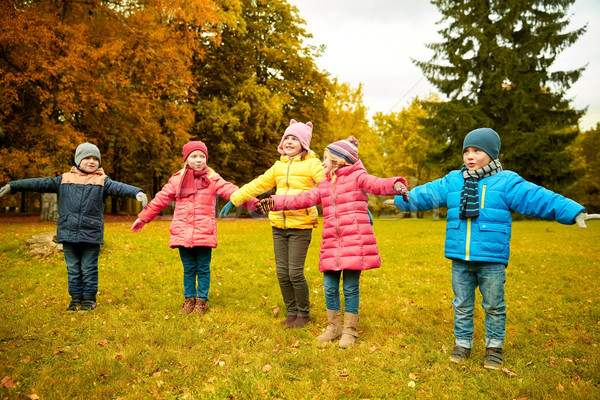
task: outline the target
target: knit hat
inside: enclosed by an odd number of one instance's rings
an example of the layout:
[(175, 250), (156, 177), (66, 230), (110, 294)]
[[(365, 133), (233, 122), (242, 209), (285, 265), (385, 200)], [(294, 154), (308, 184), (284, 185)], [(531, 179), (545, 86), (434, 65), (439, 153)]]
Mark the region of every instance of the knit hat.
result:
[(468, 133), (465, 138), (463, 144), (463, 152), (468, 147), (475, 147), (480, 149), (487, 153), (490, 157), (493, 160), (498, 158), (501, 145), (501, 141), (499, 136), (492, 128), (479, 128)]
[(289, 127), (285, 131), (278, 148), (279, 154), (285, 155), (283, 148), (284, 139), (288, 136), (295, 136), (299, 140), (302, 147), (305, 151), (310, 151), (309, 146), (311, 141), (312, 135), (313, 124), (310, 122), (305, 123), (298, 122), (291, 118)]
[(347, 140), (342, 140), (332, 143), (326, 147), (330, 154), (332, 159), (344, 161), (345, 163), (350, 165), (354, 164), (359, 160), (358, 153), (358, 140), (351, 135)]
[(76, 150), (74, 158), (76, 166), (79, 166), (81, 162), (84, 158), (90, 157), (92, 156), (97, 158), (100, 164), (101, 158), (100, 152), (97, 146), (93, 144), (85, 142), (79, 145)]
[(201, 151), (205, 154), (207, 162), (208, 160), (208, 153), (206, 145), (201, 141), (191, 141), (189, 142), (183, 146), (183, 162), (185, 162), (190, 154), (194, 151), (199, 150)]

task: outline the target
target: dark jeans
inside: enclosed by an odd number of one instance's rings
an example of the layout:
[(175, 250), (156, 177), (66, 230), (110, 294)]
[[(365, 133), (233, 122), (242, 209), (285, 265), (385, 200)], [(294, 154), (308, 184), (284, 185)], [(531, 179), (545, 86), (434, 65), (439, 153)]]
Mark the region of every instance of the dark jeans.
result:
[[(210, 266), (211, 262), (212, 248), (208, 247), (195, 247), (191, 248), (179, 247), (180, 255), (183, 264), (184, 272), (183, 278), (184, 288), (184, 298), (196, 298), (208, 300), (208, 295), (210, 284)], [(197, 289), (196, 286), (196, 278), (197, 280)]]
[(63, 242), (63, 252), (67, 266), (68, 278), (68, 289), (70, 294), (96, 295), (98, 288), (98, 258), (100, 250), (100, 244), (77, 243)]
[(339, 286), (341, 277), (343, 273), (343, 290), (345, 301), (345, 312), (354, 314), (358, 314), (360, 296), (359, 283), (361, 272), (360, 270), (345, 270), (341, 271), (326, 271), (323, 273), (324, 277), (324, 291), (326, 302), (326, 306), (328, 310), (336, 311), (341, 309)]
[(309, 317), (310, 311), (309, 291), (307, 282), (304, 273), (304, 266), (307, 252), (312, 236), (312, 229), (281, 229), (272, 227), (273, 241), (276, 265), (276, 271), (281, 291), (288, 315), (295, 315), (299, 317)]

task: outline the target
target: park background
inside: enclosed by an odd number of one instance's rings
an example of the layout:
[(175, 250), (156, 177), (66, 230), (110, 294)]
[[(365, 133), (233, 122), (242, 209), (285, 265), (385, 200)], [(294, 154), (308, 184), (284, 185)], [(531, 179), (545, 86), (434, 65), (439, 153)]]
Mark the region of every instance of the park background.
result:
[[(557, 56), (588, 32), (588, 25), (571, 26), (570, 1), (432, 1), (439, 13), (439, 41), (430, 44), (431, 58), (413, 60), (436, 91), (410, 100), (400, 111), (372, 111), (365, 105), (362, 83), (342, 81), (318, 65), (325, 48), (312, 43), (301, 14), (289, 2), (277, 0), (18, 1), (0, 1), (0, 185), (16, 179), (58, 175), (70, 168), (75, 147), (85, 140), (99, 145), (104, 169), (111, 178), (141, 187), (151, 198), (181, 166), (181, 147), (189, 140), (205, 140), (209, 150), (208, 164), (228, 180), (241, 186), (269, 168), (279, 155), (275, 149), (290, 118), (315, 125), (311, 147), (320, 157), (326, 144), (352, 134), (360, 139), (359, 153), (368, 171), (379, 176), (405, 175), (412, 186), (438, 178), (461, 165), (462, 137), (472, 129), (488, 125), (500, 133), (503, 143), (500, 158), (505, 168), (581, 202), (589, 212), (600, 212), (598, 173), (599, 125), (584, 129), (579, 126), (586, 109), (574, 107), (567, 91), (585, 74), (586, 60), (569, 70), (553, 69)], [(92, 315), (66, 315), (64, 262), (58, 254), (44, 259), (29, 256), (22, 243), (33, 234), (55, 229), (51, 222), (34, 223), (40, 213), (51, 221), (56, 201), (33, 194), (15, 194), (0, 198), (1, 268), (0, 304), (1, 326), (0, 395), (9, 398), (417, 398), (597, 398), (599, 393), (598, 228), (591, 221), (587, 230), (540, 221), (516, 221), (507, 295), (510, 311), (507, 371), (495, 374), (483, 370), (476, 355), (464, 368), (448, 366), (447, 353), (452, 344), (452, 314), (448, 262), (443, 258), (444, 212), (407, 217), (383, 206), (381, 197), (370, 199), (384, 268), (365, 276), (359, 345), (351, 352), (316, 348), (313, 337), (325, 327), (320, 273), (316, 270), (319, 230), (315, 231), (307, 264), (315, 324), (304, 330), (279, 330), (282, 311), (273, 266), (269, 225), (264, 219), (246, 218), (219, 222), (221, 246), (215, 251), (212, 314), (198, 321), (176, 315), (181, 299), (180, 262), (168, 246), (168, 221), (156, 221), (137, 236), (127, 231), (139, 206), (126, 200), (108, 199), (106, 210), (108, 223), (101, 257), (99, 307)]]

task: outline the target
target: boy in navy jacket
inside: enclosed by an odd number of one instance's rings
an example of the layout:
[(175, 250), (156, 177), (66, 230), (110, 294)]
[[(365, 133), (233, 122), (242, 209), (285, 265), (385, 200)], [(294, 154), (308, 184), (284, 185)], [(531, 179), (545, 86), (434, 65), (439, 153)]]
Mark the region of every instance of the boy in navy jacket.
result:
[(485, 311), (486, 347), (485, 368), (500, 369), (503, 361), (503, 347), (505, 334), (506, 312), (504, 285), (506, 278), (505, 269), (508, 263), (511, 232), (511, 211), (558, 221), (563, 224), (577, 224), (585, 229), (585, 220), (600, 218), (600, 214), (584, 214), (584, 207), (569, 199), (525, 180), (513, 171), (504, 171), (498, 159), (501, 141), (497, 133), (489, 128), (480, 128), (471, 132), (465, 137), (463, 145), (463, 168), (459, 171), (453, 171), (442, 178), (412, 189), (409, 194), (410, 201), (406, 202), (398, 195), (393, 202), (400, 211), (428, 210), (443, 207), (448, 207), (445, 249), (445, 256), (452, 260), (452, 285), (455, 297), (452, 303), (455, 315), (454, 324), (455, 345), (449, 360), (458, 363), (469, 357), (472, 348), (474, 324), (475, 290), (478, 286), (482, 296), (482, 305)]
[(68, 172), (53, 178), (35, 178), (12, 181), (0, 189), (0, 197), (6, 194), (24, 191), (58, 193), (59, 201), (59, 217), (57, 223), (57, 241), (62, 244), (68, 272), (68, 288), (71, 299), (67, 311), (84, 311), (93, 310), (96, 306), (96, 297), (98, 286), (98, 258), (103, 238), (104, 223), (103, 214), (105, 201), (108, 196), (123, 196), (135, 198), (142, 203), (144, 208), (147, 204), (147, 197), (139, 188), (114, 181), (108, 178), (100, 166), (101, 156), (98, 148), (89, 142), (78, 145), (75, 154), (75, 165)]

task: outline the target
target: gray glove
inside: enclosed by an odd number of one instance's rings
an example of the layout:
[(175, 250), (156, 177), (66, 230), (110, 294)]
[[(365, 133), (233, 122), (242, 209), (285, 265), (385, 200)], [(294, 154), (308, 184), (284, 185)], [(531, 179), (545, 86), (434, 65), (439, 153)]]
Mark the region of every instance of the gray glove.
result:
[(5, 195), (10, 193), (11, 192), (11, 188), (10, 184), (7, 184), (1, 188), (0, 189), (0, 197), (1, 197)]
[(384, 205), (390, 206), (394, 206), (395, 208), (395, 201), (390, 199), (384, 201)]
[(579, 213), (575, 218), (575, 222), (577, 223), (580, 228), (587, 228), (585, 221), (589, 220), (600, 219), (600, 214), (595, 214)]
[(146, 194), (143, 192), (138, 192), (138, 193), (136, 196), (136, 200), (142, 203), (143, 208), (146, 208), (148, 201)]

